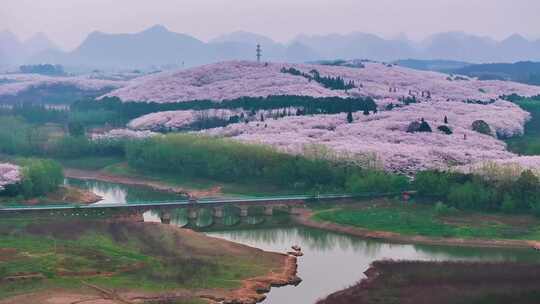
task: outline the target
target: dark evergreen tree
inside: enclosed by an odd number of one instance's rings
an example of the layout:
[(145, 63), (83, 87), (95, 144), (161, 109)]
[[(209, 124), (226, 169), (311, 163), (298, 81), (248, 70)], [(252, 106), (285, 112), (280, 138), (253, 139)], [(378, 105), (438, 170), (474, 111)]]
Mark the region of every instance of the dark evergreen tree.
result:
[(348, 123), (352, 123), (353, 122), (353, 118), (352, 111), (349, 111), (347, 114), (347, 121)]

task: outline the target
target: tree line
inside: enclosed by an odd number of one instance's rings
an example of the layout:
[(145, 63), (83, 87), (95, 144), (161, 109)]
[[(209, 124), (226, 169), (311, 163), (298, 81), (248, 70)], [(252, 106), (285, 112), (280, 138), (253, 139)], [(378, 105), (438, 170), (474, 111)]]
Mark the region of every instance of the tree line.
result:
[(292, 67), (288, 68), (283, 67), (281, 70), (282, 73), (286, 73), (297, 76), (302, 76), (310, 81), (314, 81), (321, 84), (326, 88), (333, 90), (347, 90), (357, 88), (353, 80), (346, 82), (343, 78), (339, 76), (335, 77), (327, 76), (321, 76), (318, 70), (314, 69), (311, 70), (310, 73), (304, 73)]
[(245, 97), (219, 102), (207, 100), (201, 100), (171, 103), (141, 102), (122, 102), (118, 97), (108, 97), (101, 100), (97, 101), (91, 99), (81, 100), (72, 104), (71, 110), (79, 113), (91, 111), (94, 112), (100, 111), (106, 113), (111, 116), (111, 123), (125, 123), (130, 120), (151, 113), (165, 111), (185, 110), (236, 109), (240, 109), (247, 111), (271, 110), (293, 108), (300, 109), (300, 115), (328, 114), (332, 114), (362, 111), (377, 111), (377, 106), (374, 100), (370, 97), (362, 98), (348, 98), (330, 97), (318, 98), (307, 96), (301, 96), (281, 95), (279, 96), (257, 97)]

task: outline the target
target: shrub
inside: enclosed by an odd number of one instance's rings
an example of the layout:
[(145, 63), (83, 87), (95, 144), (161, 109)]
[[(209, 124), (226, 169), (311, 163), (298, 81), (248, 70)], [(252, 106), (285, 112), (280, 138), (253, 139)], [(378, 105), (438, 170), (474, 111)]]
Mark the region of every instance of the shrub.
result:
[(503, 201), (501, 205), (501, 210), (506, 213), (512, 213), (516, 211), (517, 207), (517, 205), (515, 201), (510, 194), (505, 194), (504, 197)]
[(429, 124), (423, 119), (422, 118), (421, 122), (415, 121), (411, 122), (408, 127), (407, 130), (408, 133), (423, 132), (432, 132), (432, 130)]
[(426, 121), (422, 119), (421, 123), (420, 124), (420, 128), (419, 126), (418, 132), (432, 132), (432, 130), (430, 126)]
[(416, 121), (414, 121), (410, 123), (407, 129), (408, 134), (409, 133), (413, 133), (418, 132), (418, 131), (420, 128), (420, 122)]
[(442, 198), (447, 196), (452, 184), (456, 178), (457, 174), (453, 173), (442, 172), (436, 171), (422, 171), (417, 173), (413, 182), (413, 185), (420, 195), (427, 196), (431, 196), (438, 197)]
[(406, 177), (379, 171), (366, 171), (361, 174), (351, 176), (347, 181), (347, 190), (352, 193), (375, 193), (379, 194), (386, 193), (400, 192), (406, 189), (409, 183)]
[(491, 135), (492, 134), (490, 126), (483, 120), (477, 120), (472, 123), (472, 129), (477, 132), (483, 134), (487, 135)]
[(439, 216), (451, 215), (457, 213), (457, 209), (456, 208), (447, 206), (447, 205), (440, 201), (438, 201), (435, 205), (434, 209), (436, 214)]
[(466, 182), (465, 184), (459, 185), (451, 189), (448, 195), (448, 202), (453, 206), (462, 209), (484, 210), (489, 209), (490, 205), (492, 201), (492, 197), (493, 193), (487, 188), (480, 183), (470, 182)]
[(437, 129), (447, 135), (449, 135), (453, 134), (453, 132), (448, 126), (442, 125), (440, 127), (439, 125)]
[(64, 179), (63, 171), (61, 165), (54, 161), (42, 159), (25, 159), (20, 161), (19, 161), (22, 168), (22, 179), (19, 192), (26, 197), (34, 197), (43, 195), (55, 191), (63, 183)]

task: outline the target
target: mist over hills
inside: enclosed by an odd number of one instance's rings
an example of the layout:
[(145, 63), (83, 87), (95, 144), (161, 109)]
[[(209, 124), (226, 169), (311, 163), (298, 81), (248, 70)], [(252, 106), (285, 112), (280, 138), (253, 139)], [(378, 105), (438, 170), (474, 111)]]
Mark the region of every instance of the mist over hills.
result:
[(159, 66), (189, 67), (218, 61), (233, 60), (255, 60), (255, 45), (259, 43), (263, 49), (263, 60), (271, 61), (300, 62), (329, 59), (369, 59), (383, 61), (392, 61), (402, 59), (434, 59), (462, 61), (476, 63), (499, 62), (513, 62), (527, 60), (540, 60), (540, 41), (531, 41), (517, 34), (500, 41), (485, 37), (458, 32), (450, 32), (435, 34), (419, 42), (412, 41), (403, 36), (391, 39), (385, 39), (376, 35), (357, 32), (346, 34), (308, 35), (300, 35), (288, 43), (281, 43), (262, 35), (241, 31), (225, 34), (206, 42), (187, 34), (172, 32), (160, 24), (137, 33), (123, 34), (111, 34), (96, 32), (90, 33), (78, 48), (68, 52), (61, 51), (43, 34), (39, 34), (24, 42), (20, 42), (15, 35), (7, 31), (0, 32), (0, 64), (9, 64), (48, 63), (95, 68), (143, 68)]
[(0, 31), (0, 65), (21, 64), (25, 62), (30, 58), (47, 50), (58, 50), (57, 46), (51, 41), (48, 38), (44, 33), (37, 33), (25, 41), (21, 41), (12, 33), (8, 31)]

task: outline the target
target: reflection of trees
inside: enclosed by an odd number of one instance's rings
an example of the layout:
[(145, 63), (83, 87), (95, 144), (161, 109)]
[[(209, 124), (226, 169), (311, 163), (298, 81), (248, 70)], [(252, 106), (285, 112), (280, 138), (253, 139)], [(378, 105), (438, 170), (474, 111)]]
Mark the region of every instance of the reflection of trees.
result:
[(264, 243), (272, 245), (281, 245), (288, 246), (294, 244), (298, 244), (309, 249), (323, 252), (327, 251), (331, 251), (335, 249), (359, 251), (370, 256), (375, 256), (380, 249), (383, 243), (364, 240), (334, 233), (321, 230), (302, 227), (293, 227), (289, 228), (269, 228), (259, 229), (237, 230), (224, 233), (233, 240), (239, 241), (250, 242)]
[(184, 199), (185, 197), (179, 194), (162, 191), (158, 191), (148, 187), (138, 186), (131, 186), (119, 184), (100, 181), (88, 180), (66, 179), (67, 184), (89, 190), (103, 197), (104, 199), (103, 203), (123, 203), (147, 201), (166, 201)]
[(522, 249), (496, 248), (481, 248), (467, 247), (443, 246), (415, 245), (414, 249), (418, 252), (431, 256), (436, 259), (441, 260), (469, 260), (494, 261), (509, 261), (532, 262), (540, 262), (540, 256), (532, 250)]
[(351, 250), (355, 252), (361, 252), (366, 255), (373, 256), (379, 252), (383, 243), (372, 241), (326, 231), (322, 230), (302, 227), (297, 230), (300, 238), (301, 238), (304, 245), (311, 249), (321, 251), (330, 251), (336, 248), (343, 250)]

